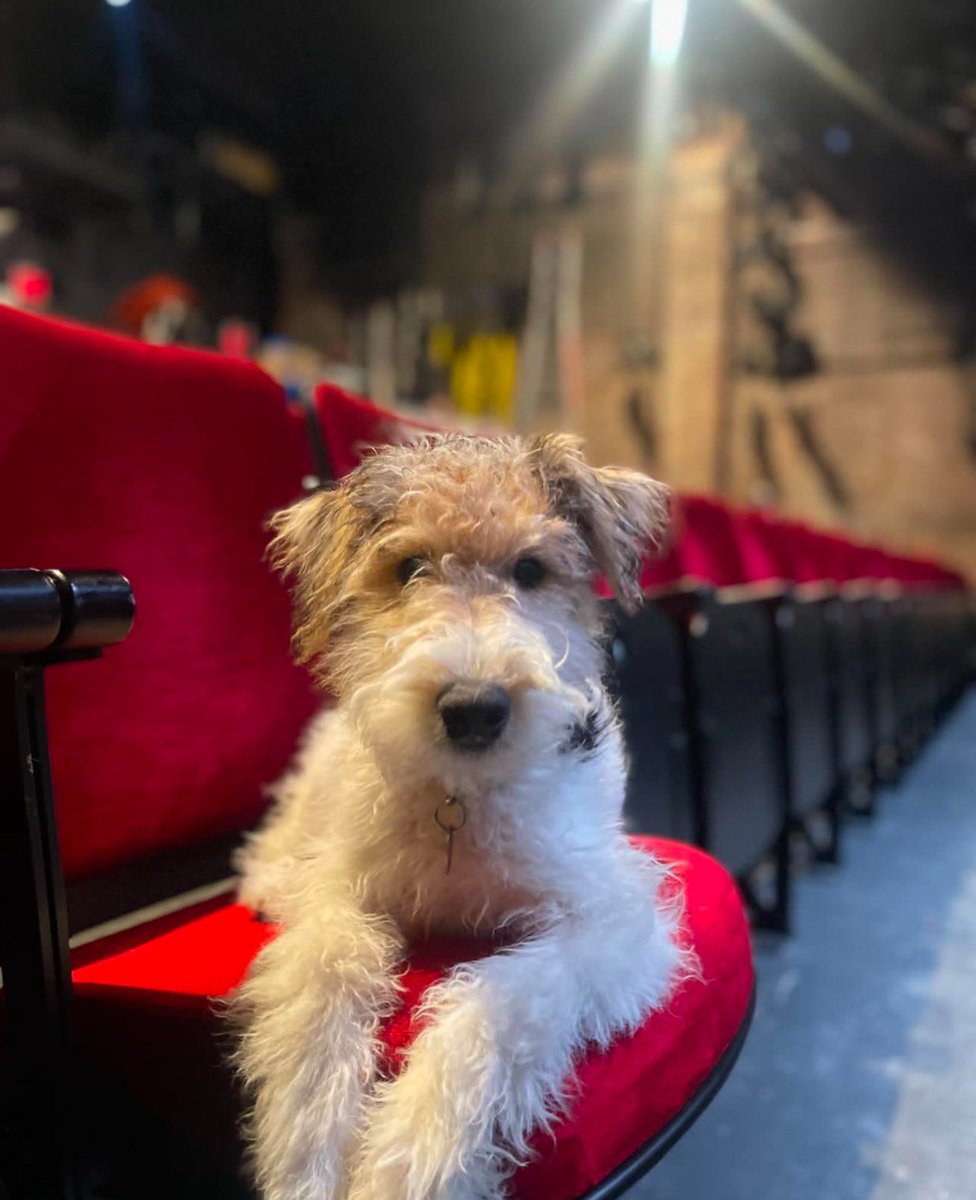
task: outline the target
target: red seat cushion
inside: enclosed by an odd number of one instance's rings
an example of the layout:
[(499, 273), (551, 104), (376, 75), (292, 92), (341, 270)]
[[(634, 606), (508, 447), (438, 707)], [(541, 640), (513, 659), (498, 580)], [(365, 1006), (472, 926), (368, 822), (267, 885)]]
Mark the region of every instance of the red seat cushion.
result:
[[(700, 850), (662, 839), (641, 838), (634, 841), (672, 864), (686, 895), (684, 934), (701, 961), (701, 979), (686, 982), (663, 1011), (654, 1014), (637, 1033), (621, 1039), (606, 1053), (589, 1053), (578, 1066), (579, 1095), (570, 1114), (557, 1128), (556, 1139), (539, 1138), (537, 1158), (518, 1172), (514, 1193), (523, 1200), (574, 1200), (602, 1180), (672, 1119), (690, 1099), (718, 1062), (746, 1018), (753, 981), (748, 929), (735, 884), (722, 866)], [(115, 947), (73, 973), (84, 1029), (86, 1012), (104, 1005), (113, 1016), (102, 1026), (107, 1050), (120, 1063), (133, 1063), (151, 1090), (158, 1088), (160, 1070), (173, 1063), (188, 1024), (207, 1026), (214, 999), (224, 996), (240, 982), (254, 954), (273, 932), (240, 905), (225, 905), (174, 925), (172, 917), (143, 942)], [(426, 989), (454, 965), (491, 952), (490, 943), (456, 939), (417, 946), (406, 973), (402, 1007), (384, 1029), (384, 1041), (393, 1071), (415, 1032), (413, 1014)], [(182, 1078), (169, 1089), (182, 1123), (200, 1126), (193, 1102), (207, 1093)], [(145, 1055), (132, 1052), (131, 1038), (156, 1047), (157, 1069), (147, 1076)], [(159, 1053), (158, 1022), (166, 1025), (165, 1052)]]

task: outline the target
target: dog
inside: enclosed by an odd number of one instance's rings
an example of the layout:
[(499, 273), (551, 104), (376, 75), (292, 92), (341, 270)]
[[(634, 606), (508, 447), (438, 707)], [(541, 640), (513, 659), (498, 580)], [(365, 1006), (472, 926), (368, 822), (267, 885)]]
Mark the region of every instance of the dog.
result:
[[(589, 466), (570, 435), (491, 439), (455, 433), (379, 450), (330, 490), (320, 490), (272, 517), (271, 562), (294, 582), (296, 658), (311, 666), (335, 701), (308, 728), (293, 768), (275, 788), (271, 814), (240, 855), (240, 898), (279, 925), (231, 1003), (241, 1030), (236, 1062), (253, 1101), (247, 1127), (256, 1178), (264, 1200), (496, 1200), (530, 1151), (529, 1138), (567, 1109), (574, 1061), (588, 1045), (602, 1047), (641, 1024), (695, 966), (679, 944), (680, 898), (661, 863), (630, 845), (620, 827), (626, 764), (618, 721), (603, 682), (606, 618), (592, 581), (601, 572), (626, 610), (639, 606), (641, 561), (667, 525), (668, 490), (637, 471)], [(505, 939), (488, 957), (455, 968), (424, 996), (421, 1029), (395, 1078), (380, 1076), (378, 1030), (399, 1004), (398, 972), (413, 939), (460, 933)]]

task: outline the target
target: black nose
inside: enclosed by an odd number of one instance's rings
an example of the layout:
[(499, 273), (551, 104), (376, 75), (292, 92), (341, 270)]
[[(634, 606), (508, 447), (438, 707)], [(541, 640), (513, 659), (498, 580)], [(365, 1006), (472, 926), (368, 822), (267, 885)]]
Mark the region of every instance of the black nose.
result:
[(437, 707), (448, 737), (456, 747), (465, 750), (484, 750), (497, 741), (507, 724), (511, 709), (510, 695), (499, 685), (459, 684), (448, 685), (438, 696)]

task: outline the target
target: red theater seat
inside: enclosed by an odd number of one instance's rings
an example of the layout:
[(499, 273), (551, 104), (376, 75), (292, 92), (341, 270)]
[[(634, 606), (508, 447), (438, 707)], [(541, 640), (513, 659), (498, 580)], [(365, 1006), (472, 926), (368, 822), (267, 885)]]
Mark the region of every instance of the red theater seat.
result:
[[(699, 957), (702, 977), (684, 984), (666, 1007), (606, 1053), (591, 1052), (578, 1066), (579, 1098), (552, 1138), (537, 1139), (537, 1158), (517, 1173), (514, 1194), (524, 1200), (574, 1200), (627, 1165), (629, 1159), (669, 1128), (699, 1092), (731, 1065), (748, 1022), (753, 983), (748, 931), (734, 883), (722, 867), (698, 849), (659, 839), (643, 838), (638, 842), (673, 865), (686, 895), (684, 935)], [(239, 905), (220, 906), (130, 944), (118, 946), (73, 973), (83, 1026), (92, 1004), (113, 1015), (101, 1051), (136, 1089), (147, 1090), (143, 1066), (148, 1044), (171, 1043), (174, 1016), (203, 1025), (211, 1024), (214, 1003), (238, 985), (252, 957), (273, 932)], [(407, 970), (401, 1010), (386, 1024), (382, 1037), (392, 1072), (417, 1030), (412, 1016), (426, 989), (455, 964), (490, 953), (491, 944), (457, 939), (416, 946)], [(194, 1078), (193, 1062), (177, 1057), (169, 1063), (174, 1075), (162, 1091), (180, 1105), (180, 1126), (209, 1131), (212, 1102), (206, 1079)], [(143, 1102), (159, 1107), (160, 1081), (158, 1064)]]
[(112, 567), (130, 578), (137, 600), (136, 626), (125, 643), (93, 668), (50, 671), (47, 688), (51, 744), (65, 873), (70, 881), (88, 878), (144, 857), (232, 833), (255, 821), (265, 806), (261, 785), (279, 774), (293, 751), (295, 731), (314, 709), (308, 676), (290, 664), (288, 596), (263, 561), (268, 514), (297, 497), (309, 465), (302, 427), (287, 417), (280, 387), (254, 366), (198, 352), (154, 347), (0, 308), (0, 511), (13, 518), (0, 521), (0, 567)]
[(381, 408), (333, 384), (322, 384), (316, 391), (316, 403), (324, 442), (334, 476), (338, 478), (348, 473), (358, 465), (364, 452), (373, 447), (415, 439), (426, 433), (440, 432), (435, 426)]

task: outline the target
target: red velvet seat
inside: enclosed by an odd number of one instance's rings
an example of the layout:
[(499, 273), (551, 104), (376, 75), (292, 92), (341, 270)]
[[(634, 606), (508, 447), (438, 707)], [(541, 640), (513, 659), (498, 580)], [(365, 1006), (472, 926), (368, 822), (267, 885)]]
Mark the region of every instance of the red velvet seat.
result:
[(316, 391), (316, 403), (323, 438), (333, 473), (338, 478), (348, 473), (358, 465), (364, 452), (369, 448), (414, 439), (426, 433), (437, 432), (436, 426), (383, 409), (333, 384), (322, 384)]
[[(518, 1171), (514, 1193), (523, 1200), (574, 1200), (608, 1177), (675, 1118), (707, 1079), (746, 1025), (753, 984), (748, 931), (734, 882), (715, 861), (697, 849), (660, 839), (642, 838), (639, 842), (672, 864), (686, 894), (685, 934), (701, 962), (701, 979), (684, 984), (663, 1012), (653, 1015), (637, 1033), (618, 1042), (607, 1054), (592, 1052), (578, 1065), (578, 1098), (570, 1115), (557, 1127), (555, 1139), (539, 1138), (537, 1159)], [(121, 1058), (132, 1055), (128, 1037), (119, 1044), (118, 1028), (126, 1028), (142, 1043), (159, 1040), (159, 1027), (171, 1029), (175, 1012), (189, 1021), (208, 1023), (215, 998), (224, 997), (241, 979), (251, 959), (272, 932), (241, 905), (219, 906), (103, 956), (73, 972), (83, 1021), (86, 1005), (101, 1004), (114, 1014), (103, 1053)], [(411, 1016), (426, 989), (454, 964), (491, 952), (491, 944), (458, 939), (415, 947), (405, 978), (403, 1006), (382, 1032), (390, 1069), (394, 1071), (416, 1030)], [(180, 1071), (168, 1090), (183, 1106), (185, 1124), (199, 1128), (212, 1101), (201, 1081)], [(154, 1092), (160, 1085), (158, 1068), (151, 1081)], [(152, 1105), (152, 1093), (142, 1098)]]
[(682, 534), (677, 547), (683, 575), (721, 587), (735, 586), (750, 582), (739, 548), (734, 513), (728, 506), (719, 500), (697, 495), (682, 497), (680, 501), (683, 518)]
[(296, 731), (315, 707), (308, 676), (289, 662), (289, 605), (284, 590), (263, 562), (266, 516), (298, 496), (310, 465), (302, 425), (288, 418), (280, 387), (256, 367), (210, 354), (154, 347), (0, 308), (0, 509), (0, 565), (7, 567), (111, 566), (131, 579), (137, 602), (136, 623), (127, 642), (94, 667), (50, 671), (47, 685), (50, 735), (65, 875), (71, 883), (163, 851), (237, 831), (256, 820), (265, 806), (261, 786), (281, 772), (292, 752)]

